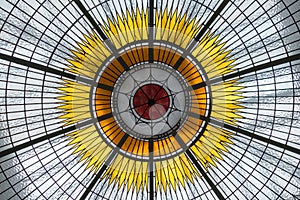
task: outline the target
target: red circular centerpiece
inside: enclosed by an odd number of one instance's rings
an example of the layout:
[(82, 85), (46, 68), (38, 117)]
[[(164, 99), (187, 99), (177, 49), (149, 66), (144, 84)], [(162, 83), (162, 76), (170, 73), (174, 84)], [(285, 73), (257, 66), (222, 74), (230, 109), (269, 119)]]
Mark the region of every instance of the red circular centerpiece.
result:
[(140, 117), (149, 120), (154, 120), (162, 117), (167, 111), (169, 107), (170, 103), (170, 99), (168, 94), (164, 88), (159, 85), (155, 84), (146, 84), (138, 89), (135, 94), (133, 100), (133, 105), (136, 112)]

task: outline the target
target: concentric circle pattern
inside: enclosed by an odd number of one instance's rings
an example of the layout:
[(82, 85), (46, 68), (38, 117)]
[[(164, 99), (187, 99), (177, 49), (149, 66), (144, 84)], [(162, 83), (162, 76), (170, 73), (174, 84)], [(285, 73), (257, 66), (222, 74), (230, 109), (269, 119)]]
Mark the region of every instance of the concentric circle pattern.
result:
[(201, 199), (205, 200), (226, 199), (300, 199), (300, 112), (300, 0), (225, 0), (221, 1), (179, 0), (174, 1), (144, 0), (46, 0), (2, 0), (0, 6), (0, 199), (147, 199)]
[[(103, 67), (99, 68), (96, 78), (98, 82), (98, 86), (90, 91), (95, 94), (95, 102), (90, 104), (95, 105), (93, 112), (100, 121), (96, 126), (100, 136), (113, 148), (120, 148), (120, 153), (131, 159), (144, 161), (157, 160), (165, 160), (169, 158), (177, 156), (188, 149), (192, 143), (199, 139), (204, 132), (208, 121), (203, 118), (208, 118), (211, 111), (210, 87), (206, 85), (207, 76), (201, 65), (196, 59), (192, 60), (185, 58), (178, 52), (172, 49), (180, 49), (176, 44), (172, 48), (163, 41), (157, 41), (151, 50), (153, 51), (153, 60), (150, 64), (148, 56), (142, 58), (139, 54), (148, 55), (150, 50), (148, 46), (135, 44), (129, 46), (120, 52), (121, 57), (114, 59), (110, 58), (103, 62)], [(112, 73), (120, 61), (121, 58), (124, 63), (122, 72), (117, 76), (112, 76)], [(177, 66), (176, 65), (175, 59), (184, 58), (184, 61)], [(191, 129), (192, 126), (193, 129), (188, 136), (184, 131)], [(113, 134), (108, 130), (115, 128)], [(159, 56), (159, 53), (171, 56)], [(193, 89), (199, 85), (203, 85), (197, 89)], [(124, 145), (119, 144), (123, 139)], [(139, 145), (147, 148), (139, 148)]]

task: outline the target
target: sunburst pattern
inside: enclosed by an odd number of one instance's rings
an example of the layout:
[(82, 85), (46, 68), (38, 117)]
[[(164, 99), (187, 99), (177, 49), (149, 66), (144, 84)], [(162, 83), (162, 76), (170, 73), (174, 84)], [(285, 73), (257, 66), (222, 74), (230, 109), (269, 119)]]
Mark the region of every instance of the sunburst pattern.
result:
[(73, 124), (82, 120), (88, 119), (92, 117), (91, 116), (89, 108), (89, 96), (90, 87), (86, 85), (76, 82), (65, 80), (65, 82), (64, 86), (59, 88), (62, 91), (63, 95), (57, 99), (62, 100), (63, 105), (58, 107), (63, 110), (67, 113), (59, 117), (65, 119), (66, 125), (71, 124)]
[(114, 20), (108, 19), (108, 23), (103, 25), (102, 27), (105, 32), (111, 41), (116, 47), (116, 48), (120, 48), (132, 42), (142, 40), (147, 40), (148, 38), (148, 22), (149, 24), (148, 16), (148, 12), (142, 10), (141, 12), (138, 8), (135, 12), (131, 12), (127, 11), (125, 15), (120, 16), (120, 14), (117, 14), (117, 16), (116, 20)]
[(87, 77), (94, 78), (95, 75), (98, 70), (98, 69), (106, 59), (106, 58), (110, 56), (110, 51), (108, 50), (103, 42), (97, 35), (96, 33), (91, 33), (88, 35), (83, 35), (84, 39), (83, 38), (82, 43), (77, 43), (78, 47), (77, 51), (76, 49), (71, 52), (74, 54), (74, 58), (67, 61), (71, 64), (68, 66), (71, 72), (82, 75)]
[[(84, 36), (82, 42), (78, 44), (78, 49), (72, 51), (75, 57), (69, 61), (69, 70), (74, 73), (94, 79), (97, 73), (102, 73), (99, 83), (113, 88), (118, 78), (124, 71), (119, 62), (113, 61), (104, 71), (106, 60), (112, 54), (95, 32)], [(117, 141), (116, 146), (125, 134), (114, 121), (112, 115), (100, 123), (101, 132), (93, 125), (69, 134), (70, 143), (79, 157), (80, 161), (84, 161), (92, 171), (97, 172), (112, 151), (111, 144), (104, 140), (101, 134), (105, 134), (112, 142)], [(235, 124), (237, 119), (242, 117), (237, 113), (241, 107), (239, 101), (242, 97), (238, 91), (242, 88), (236, 79), (210, 86), (211, 97), (206, 97), (208, 91), (202, 87), (193, 90), (191, 112), (196, 113), (202, 113), (211, 106), (210, 117), (222, 122)], [(118, 50), (135, 42), (148, 40), (148, 11), (135, 10), (136, 12), (127, 11), (124, 15), (118, 14), (116, 20), (110, 20), (101, 27)], [(185, 14), (181, 15), (176, 12), (165, 11), (156, 13), (155, 40), (168, 42), (176, 47), (185, 49), (191, 42), (201, 27), (199, 22), (194, 19), (189, 19)], [(119, 187), (126, 186), (128, 190), (133, 189), (137, 191), (143, 190), (148, 187), (149, 161), (143, 161), (118, 154), (110, 164), (103, 176), (110, 184), (114, 184)], [(224, 48), (225, 43), (221, 43), (217, 36), (208, 33), (196, 46), (191, 53), (196, 62), (200, 63), (209, 79), (223, 75), (231, 71), (234, 60), (229, 57), (230, 52)], [(154, 162), (154, 166), (156, 181), (156, 189), (166, 191), (169, 186), (175, 190), (180, 183), (184, 188), (187, 181), (192, 182), (194, 178), (201, 176), (184, 152), (178, 155)], [(208, 124), (202, 134), (190, 148), (198, 160), (204, 167), (217, 166), (216, 162), (222, 158), (222, 154), (228, 152), (231, 142), (232, 132), (224, 130), (223, 128)], [(66, 124), (74, 123), (92, 118), (90, 104), (94, 97), (89, 86), (76, 82), (65, 81), (64, 87), (58, 88), (64, 93), (59, 99), (63, 101), (60, 108), (65, 110), (66, 114), (60, 117), (66, 120)], [(99, 87), (96, 92), (96, 108), (98, 117), (111, 113), (110, 99), (113, 92)], [(176, 69), (188, 82), (190, 87), (203, 81), (199, 72), (190, 61), (186, 60)], [(127, 65), (131, 66), (140, 63), (148, 62), (148, 47), (138, 49), (136, 45), (131, 52), (120, 55)], [(173, 66), (181, 56), (163, 46), (156, 46), (154, 50), (154, 58), (158, 62)], [(190, 119), (186, 126), (179, 130), (178, 134), (183, 142), (188, 143), (199, 130), (202, 120)], [(140, 145), (146, 149), (150, 147), (144, 142), (137, 142), (134, 138), (126, 141), (121, 147), (121, 151), (129, 152), (136, 156), (149, 156), (149, 151), (140, 149)], [(157, 141), (158, 155), (171, 153), (169, 142), (173, 140), (175, 150), (181, 146), (176, 147), (177, 139), (169, 139)], [(171, 54), (173, 53), (173, 59), (169, 61), (159, 57), (163, 54)], [(206, 98), (212, 99), (209, 106)], [(104, 68), (99, 70), (99, 66)]]
[(70, 140), (69, 145), (73, 145), (75, 149), (74, 154), (78, 154), (79, 158), (80, 156), (80, 161), (84, 161), (86, 165), (86, 169), (90, 169), (91, 171), (98, 170), (102, 165), (105, 161), (107, 157), (111, 152), (112, 149), (109, 147), (107, 145), (99, 136), (99, 134), (94, 126), (91, 126), (84, 128), (75, 132), (69, 133), (68, 136)]
[(300, 1), (294, 0), (263, 1), (255, 0), (230, 1), (166, 0), (100, 0), (50, 0), (46, 1), (28, 0), (3, 0), (0, 4), (0, 102), (0, 199), (147, 199), (151, 200), (184, 199), (294, 199), (299, 197), (300, 179), (300, 131), (299, 127), (300, 91), (299, 65), (300, 59), (300, 32), (297, 23), (299, 16)]
[(192, 19), (188, 18), (186, 14), (180, 16), (176, 10), (173, 14), (170, 10), (169, 12), (166, 8), (163, 13), (156, 13), (156, 20), (157, 24), (156, 25), (156, 40), (163, 40), (177, 45), (183, 48), (183, 49), (187, 47), (187, 46), (193, 39), (196, 34), (199, 30), (200, 28), (200, 24), (196, 19)]

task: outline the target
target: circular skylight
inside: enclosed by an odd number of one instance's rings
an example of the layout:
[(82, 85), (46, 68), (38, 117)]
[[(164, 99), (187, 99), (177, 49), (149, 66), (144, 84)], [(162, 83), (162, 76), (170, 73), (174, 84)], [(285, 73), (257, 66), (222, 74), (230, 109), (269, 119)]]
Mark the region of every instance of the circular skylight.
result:
[(238, 0), (209, 1), (189, 0), (164, 1), (156, 0), (95, 0), (3, 0), (0, 5), (0, 182), (0, 199), (213, 199), (300, 199), (300, 113), (300, 2), (296, 0)]

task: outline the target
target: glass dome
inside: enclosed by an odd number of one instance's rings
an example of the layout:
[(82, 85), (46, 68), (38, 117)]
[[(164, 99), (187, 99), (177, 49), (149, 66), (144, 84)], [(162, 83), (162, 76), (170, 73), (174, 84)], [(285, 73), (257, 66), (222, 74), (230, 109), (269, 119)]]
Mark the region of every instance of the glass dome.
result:
[(2, 0), (0, 6), (0, 179), (0, 199), (227, 199), (300, 199), (300, 43), (300, 0), (225, 0), (221, 1), (177, 0), (96, 0)]

